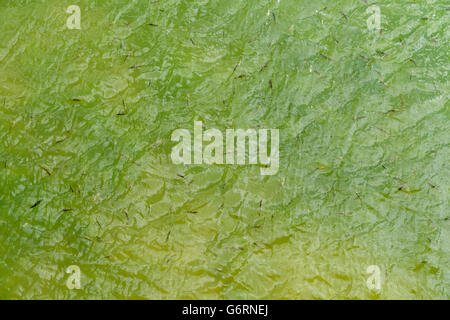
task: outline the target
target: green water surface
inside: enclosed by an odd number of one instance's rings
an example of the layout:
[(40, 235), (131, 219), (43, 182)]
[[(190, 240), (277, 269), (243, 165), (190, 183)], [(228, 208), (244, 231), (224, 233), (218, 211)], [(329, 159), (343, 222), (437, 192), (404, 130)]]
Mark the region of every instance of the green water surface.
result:
[[(368, 30), (369, 1), (355, 0), (324, 1), (282, 0), (119, 1), (81, 0), (0, 0), (0, 299), (445, 299), (450, 298), (449, 122), (450, 2), (443, 0), (419, 0), (377, 1), (381, 14), (381, 30)], [(280, 169), (275, 176), (260, 176), (260, 165), (174, 165), (171, 160), (171, 133), (178, 128), (193, 129), (194, 120), (202, 121), (207, 128), (276, 128), (280, 130)], [(68, 290), (66, 267), (77, 264), (81, 271), (81, 290)], [(81, 7), (81, 30), (69, 30), (66, 25), (68, 5)], [(366, 284), (370, 264), (381, 269), (381, 290), (370, 290)]]

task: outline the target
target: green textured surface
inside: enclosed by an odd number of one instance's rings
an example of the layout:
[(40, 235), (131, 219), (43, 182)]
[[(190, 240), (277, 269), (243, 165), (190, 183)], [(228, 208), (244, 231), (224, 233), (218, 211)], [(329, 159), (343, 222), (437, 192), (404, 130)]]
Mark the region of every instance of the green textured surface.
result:
[[(0, 299), (141, 298), (345, 299), (450, 298), (449, 121), (449, 1), (380, 1), (382, 33), (368, 31), (365, 1), (222, 1), (0, 1), (0, 246)], [(192, 130), (193, 120), (201, 120), (209, 128), (280, 128), (280, 169), (277, 175), (261, 177), (258, 166), (173, 166), (170, 157), (172, 131), (179, 127)], [(382, 289), (377, 293), (366, 288), (366, 267), (378, 264), (382, 273)], [(65, 268), (78, 264), (82, 273), (82, 290), (67, 289)], [(67, 8), (72, 3), (82, 7), (81, 30), (66, 29)]]

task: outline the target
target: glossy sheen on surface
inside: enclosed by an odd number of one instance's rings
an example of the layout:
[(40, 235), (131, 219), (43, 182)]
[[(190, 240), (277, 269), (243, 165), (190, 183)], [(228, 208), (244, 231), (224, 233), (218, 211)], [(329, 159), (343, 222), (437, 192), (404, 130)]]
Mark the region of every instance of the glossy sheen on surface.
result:
[[(368, 31), (365, 1), (224, 0), (186, 1), (61, 1), (1, 0), (0, 11), (0, 298), (7, 299), (170, 299), (344, 299), (450, 298), (449, 121), (449, 1), (380, 1), (382, 31)], [(278, 128), (280, 132), (280, 171), (274, 176), (260, 176), (258, 166), (174, 165), (170, 159), (172, 131), (180, 127), (192, 130), (194, 120), (202, 121), (207, 128)], [(370, 291), (366, 285), (366, 268), (376, 264), (381, 269), (381, 291)], [(68, 290), (65, 269), (72, 264), (81, 267), (81, 290)], [(68, 30), (66, 8), (74, 4), (81, 7), (81, 30)]]

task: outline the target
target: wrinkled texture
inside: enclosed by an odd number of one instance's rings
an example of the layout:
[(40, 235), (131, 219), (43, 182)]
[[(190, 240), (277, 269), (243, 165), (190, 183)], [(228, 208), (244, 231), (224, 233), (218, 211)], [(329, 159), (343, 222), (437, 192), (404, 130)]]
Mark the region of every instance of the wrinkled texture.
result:
[[(450, 298), (449, 124), (449, 1), (380, 1), (382, 32), (368, 30), (366, 1), (222, 0), (185, 1), (1, 0), (0, 11), (0, 298), (9, 299), (397, 299)], [(200, 120), (209, 128), (280, 128), (280, 170), (275, 176), (260, 176), (258, 166), (208, 165), (174, 165), (170, 159), (172, 130), (183, 127), (192, 131), (194, 120)], [(66, 8), (73, 3), (81, 7), (81, 30), (68, 30)], [(81, 290), (68, 290), (66, 267), (77, 264), (82, 271)], [(382, 290), (369, 290), (366, 285), (368, 265), (380, 266)]]

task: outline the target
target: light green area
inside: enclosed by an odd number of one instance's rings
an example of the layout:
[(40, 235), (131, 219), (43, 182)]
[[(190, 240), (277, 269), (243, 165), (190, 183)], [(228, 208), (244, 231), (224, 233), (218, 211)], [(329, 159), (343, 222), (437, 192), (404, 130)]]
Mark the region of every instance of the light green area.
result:
[[(368, 31), (366, 1), (230, 0), (180, 1), (4, 0), (0, 1), (0, 246), (0, 298), (7, 299), (169, 299), (407, 299), (450, 298), (449, 121), (449, 36), (450, 6), (448, 1), (380, 1), (382, 32)], [(201, 120), (209, 128), (280, 128), (280, 169), (277, 175), (262, 177), (258, 166), (172, 165), (170, 135), (177, 127), (192, 130), (194, 120)], [(366, 288), (366, 267), (377, 264), (381, 270), (382, 289), (377, 293)], [(66, 267), (78, 264), (82, 273), (82, 290), (68, 290)], [(67, 8), (72, 3), (81, 6), (81, 30), (66, 29)]]

